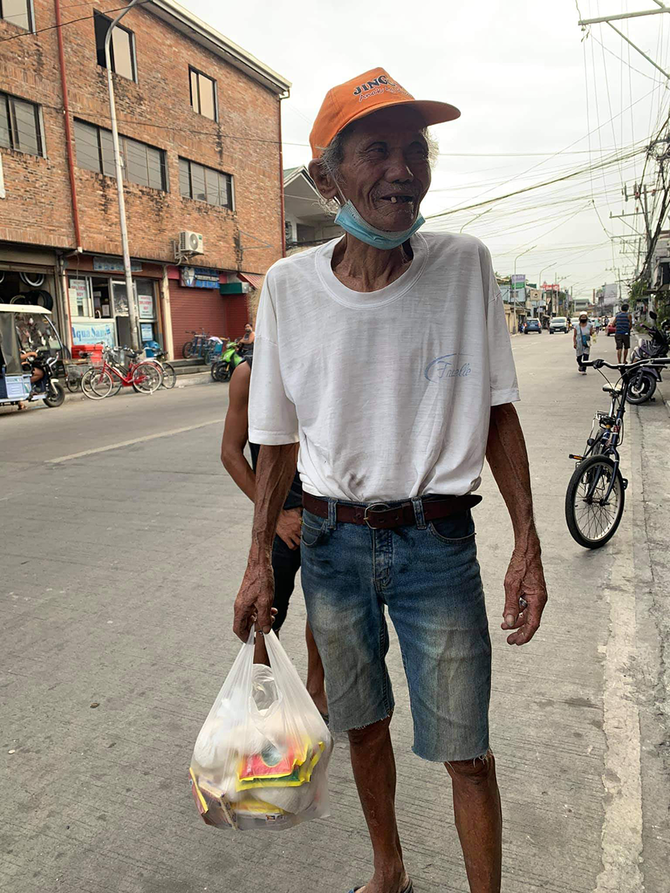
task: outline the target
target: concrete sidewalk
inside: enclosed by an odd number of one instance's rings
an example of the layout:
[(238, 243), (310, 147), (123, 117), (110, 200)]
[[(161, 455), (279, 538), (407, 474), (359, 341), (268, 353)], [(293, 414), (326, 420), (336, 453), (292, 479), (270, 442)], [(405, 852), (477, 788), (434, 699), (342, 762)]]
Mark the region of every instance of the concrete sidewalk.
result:
[[(123, 397), (89, 406), (0, 418), (3, 440), (1, 540), (3, 561), (1, 652), (3, 656), (0, 797), (5, 811), (0, 836), (0, 889), (13, 893), (234, 893), (343, 893), (370, 877), (369, 847), (343, 740), (337, 742), (331, 765), (332, 816), (281, 834), (228, 834), (204, 826), (191, 800), (186, 775), (195, 737), (239, 648), (231, 630), (232, 604), (245, 566), (252, 507), (224, 473), (218, 460), (225, 392), (196, 387), (188, 392)], [(565, 490), (574, 465), (566, 455), (583, 447), (595, 408), (606, 408), (599, 375), (578, 376), (568, 339), (543, 337), (513, 339), (523, 398), (519, 408), (529, 444), (537, 513), (551, 600), (541, 629), (530, 647), (507, 647), (499, 625), (503, 604), (502, 581), (513, 544), (506, 509), (487, 470), (483, 478), (484, 504), (475, 511), (494, 651), (492, 746), (496, 753), (505, 813), (504, 893), (668, 893), (668, 822), (660, 719), (665, 667), (662, 576), (668, 570), (669, 528), (659, 507), (668, 506), (666, 428), (650, 431), (661, 402), (631, 412), (623, 457), (631, 482), (622, 527), (607, 548), (588, 553), (570, 539), (563, 515)], [(400, 655), (394, 639), (388, 659), (398, 705), (392, 728), (398, 763), (398, 816), (405, 852), (417, 893), (467, 892), (445, 770), (411, 754), (412, 729)], [(304, 608), (297, 592), (281, 640), (305, 677)], [(609, 356), (614, 347), (601, 338), (594, 352)], [(68, 432), (78, 425), (76, 443)]]

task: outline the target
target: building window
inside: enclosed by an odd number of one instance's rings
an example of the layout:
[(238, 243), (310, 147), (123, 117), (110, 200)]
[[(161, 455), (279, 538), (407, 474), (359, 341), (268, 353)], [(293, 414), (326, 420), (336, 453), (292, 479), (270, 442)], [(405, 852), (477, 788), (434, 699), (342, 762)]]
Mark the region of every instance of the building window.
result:
[(93, 318), (93, 302), (91, 292), (91, 282), (89, 278), (81, 278), (81, 279), (70, 277), (68, 282), (69, 288), (70, 312), (73, 318)]
[(41, 123), (39, 106), (27, 101), (0, 92), (0, 146), (39, 156), (44, 154)]
[(27, 30), (33, 31), (32, 6), (31, 0), (0, 0), (0, 18)]
[(189, 68), (191, 105), (195, 112), (216, 121), (217, 117), (216, 86), (216, 81), (209, 77), (192, 68)]
[[(134, 33), (120, 25), (116, 25), (113, 31), (110, 46), (110, 58), (112, 71), (130, 80), (137, 81), (134, 45)], [(105, 46), (105, 40), (112, 20), (99, 12), (94, 11), (94, 20), (97, 58), (98, 65), (106, 69)]]
[(185, 197), (206, 202), (213, 205), (233, 210), (233, 200), (232, 179), (231, 175), (209, 168), (183, 158), (179, 158), (179, 172), (180, 194)]
[[(165, 151), (121, 135), (119, 139), (124, 179), (134, 183), (167, 192), (167, 175)], [(115, 175), (113, 145), (111, 131), (75, 119), (76, 154), (78, 167), (111, 176)]]

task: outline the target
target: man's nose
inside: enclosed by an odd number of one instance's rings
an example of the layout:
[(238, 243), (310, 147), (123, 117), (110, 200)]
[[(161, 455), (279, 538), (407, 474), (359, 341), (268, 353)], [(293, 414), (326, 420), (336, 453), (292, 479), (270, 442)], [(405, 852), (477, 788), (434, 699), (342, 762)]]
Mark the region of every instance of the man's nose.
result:
[(414, 180), (414, 175), (406, 159), (403, 154), (400, 152), (394, 154), (389, 160), (385, 179), (391, 182), (410, 182)]

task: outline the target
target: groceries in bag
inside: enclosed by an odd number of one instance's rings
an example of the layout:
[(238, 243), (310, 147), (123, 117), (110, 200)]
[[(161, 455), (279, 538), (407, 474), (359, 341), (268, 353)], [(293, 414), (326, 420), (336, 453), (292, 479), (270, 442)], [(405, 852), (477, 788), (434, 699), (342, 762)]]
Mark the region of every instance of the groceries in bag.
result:
[(254, 664), (254, 631), (242, 648), (196, 740), (190, 770), (192, 792), (199, 811), (206, 823), (219, 827), (238, 830), (261, 829), (281, 830), (307, 820), (328, 815), (327, 768), (332, 748), (332, 740), (327, 727), (275, 634), (266, 635), (265, 642), (271, 665)]

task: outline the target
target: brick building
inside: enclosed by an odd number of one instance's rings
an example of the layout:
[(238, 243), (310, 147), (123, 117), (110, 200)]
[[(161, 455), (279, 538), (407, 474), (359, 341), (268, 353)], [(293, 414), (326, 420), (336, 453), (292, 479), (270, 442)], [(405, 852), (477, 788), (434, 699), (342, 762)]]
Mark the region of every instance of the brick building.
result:
[[(155, 337), (177, 356), (192, 329), (204, 328), (212, 334), (240, 335), (246, 320), (245, 289), (251, 288), (283, 250), (280, 104), (291, 84), (172, 0), (142, 0), (112, 33), (112, 66), (123, 165), (127, 224), (142, 338)], [(1, 0), (0, 5), (0, 304), (16, 297), (54, 307), (61, 332), (70, 344), (101, 340), (128, 344), (129, 334), (103, 40), (120, 4), (111, 2), (61, 4), (61, 0)], [(175, 247), (183, 231), (202, 234), (201, 252), (175, 264)]]

